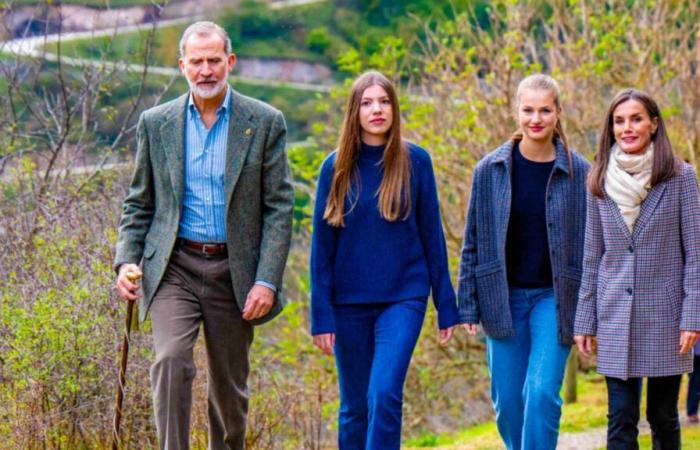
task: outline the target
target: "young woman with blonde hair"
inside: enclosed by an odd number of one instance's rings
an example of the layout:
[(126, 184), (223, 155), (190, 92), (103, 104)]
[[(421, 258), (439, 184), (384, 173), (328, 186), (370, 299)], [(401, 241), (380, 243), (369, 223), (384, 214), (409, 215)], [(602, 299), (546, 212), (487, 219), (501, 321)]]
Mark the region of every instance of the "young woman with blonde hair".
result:
[(491, 377), (491, 393), (499, 432), (507, 449), (543, 450), (556, 448), (561, 410), (560, 389), (567, 359), (573, 339), (573, 323), (580, 281), (585, 217), (585, 177), (590, 164), (568, 147), (562, 126), (560, 93), (556, 81), (547, 75), (535, 74), (520, 81), (516, 97), (518, 130), (513, 137), (482, 159), (475, 168), (461, 258), (458, 295), (460, 319), (471, 334), (476, 333), (477, 323), (481, 323), (487, 336), (487, 359)]
[(340, 391), (338, 443), (341, 450), (399, 450), (400, 442), (403, 386), (413, 350), (420, 332), (426, 309), (427, 298), (431, 291), (438, 314), (440, 343), (446, 344), (458, 319), (455, 294), (449, 277), (445, 242), (442, 228), (435, 180), (430, 157), (425, 150), (402, 139), (399, 105), (393, 85), (383, 74), (372, 71), (360, 76), (352, 86), (337, 149), (323, 162), (319, 176), (314, 213), (311, 255), (311, 330), (315, 344), (328, 354), (335, 353)]

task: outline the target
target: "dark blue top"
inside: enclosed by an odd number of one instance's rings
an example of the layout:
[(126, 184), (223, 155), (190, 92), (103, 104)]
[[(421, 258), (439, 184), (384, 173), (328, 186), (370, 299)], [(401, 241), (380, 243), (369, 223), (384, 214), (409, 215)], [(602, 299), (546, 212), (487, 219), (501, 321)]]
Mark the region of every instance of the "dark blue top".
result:
[(555, 162), (537, 162), (526, 159), (521, 153), (517, 143), (512, 150), (512, 197), (506, 246), (506, 264), (509, 285), (519, 287), (552, 287), (552, 271), (550, 262), (545, 203), (547, 184)]
[(455, 295), (449, 276), (445, 240), (442, 228), (436, 187), (431, 160), (427, 152), (418, 146), (408, 143), (411, 163), (411, 211), (407, 219), (390, 222), (381, 217), (378, 205), (378, 192), (383, 174), (381, 164), (384, 146), (370, 146), (363, 144), (357, 164), (359, 184), (353, 187), (350, 197), (358, 200), (351, 209), (352, 202), (346, 197), (345, 227), (332, 227), (323, 218), (333, 174), (336, 152), (331, 153), (322, 164), (317, 186), (311, 249), (311, 331), (313, 335), (335, 332), (334, 304), (376, 304), (428, 297), (431, 290), (438, 313), (439, 328), (443, 329), (459, 323)]

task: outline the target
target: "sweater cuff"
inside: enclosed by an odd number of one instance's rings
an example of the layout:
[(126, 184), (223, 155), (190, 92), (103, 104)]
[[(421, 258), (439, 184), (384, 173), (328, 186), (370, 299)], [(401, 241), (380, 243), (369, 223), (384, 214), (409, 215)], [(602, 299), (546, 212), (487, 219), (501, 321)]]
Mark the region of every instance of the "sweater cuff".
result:
[(311, 328), (311, 335), (313, 336), (330, 333), (335, 333), (336, 329), (334, 320), (323, 323), (312, 323)]
[(328, 333), (336, 333), (336, 326), (334, 313), (332, 308), (312, 308), (311, 315), (311, 336)]
[(460, 323), (459, 316), (457, 309), (456, 303), (454, 301), (450, 302), (445, 301), (443, 305), (442, 301), (438, 313), (438, 323), (439, 329), (445, 329), (451, 327)]

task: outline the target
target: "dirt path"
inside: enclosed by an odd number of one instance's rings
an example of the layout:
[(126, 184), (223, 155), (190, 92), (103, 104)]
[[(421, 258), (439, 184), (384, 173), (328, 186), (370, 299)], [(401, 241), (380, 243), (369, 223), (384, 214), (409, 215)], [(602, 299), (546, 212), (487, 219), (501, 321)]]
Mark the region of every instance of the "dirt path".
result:
[(559, 438), (557, 450), (597, 450), (606, 447), (606, 427), (601, 427), (582, 432), (574, 433), (562, 433)]

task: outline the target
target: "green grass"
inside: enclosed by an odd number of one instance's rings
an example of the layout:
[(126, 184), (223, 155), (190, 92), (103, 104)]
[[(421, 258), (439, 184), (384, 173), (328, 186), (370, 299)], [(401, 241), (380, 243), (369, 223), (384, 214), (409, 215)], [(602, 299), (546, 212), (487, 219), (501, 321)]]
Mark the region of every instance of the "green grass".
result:
[[(700, 450), (700, 426), (695, 425), (693, 426), (689, 426), (683, 427), (681, 431), (682, 433), (682, 448), (685, 450)], [(639, 438), (640, 450), (651, 450), (651, 436), (647, 434)]]
[[(577, 382), (578, 403), (563, 405), (560, 432), (565, 433), (576, 433), (594, 429), (604, 428), (607, 424), (607, 391), (604, 379), (601, 375), (591, 372), (579, 374)], [(406, 450), (415, 450), (423, 448), (430, 448), (434, 450), (484, 450), (501, 449), (503, 445), (494, 422), (489, 422), (467, 428), (456, 433), (440, 435), (426, 434), (406, 441)], [(682, 441), (684, 449), (700, 450), (700, 425), (689, 425), (682, 428)], [(685, 408), (685, 394), (687, 390), (687, 377), (684, 376), (679, 401), (679, 412), (683, 417)], [(651, 449), (650, 434), (645, 434), (639, 438), (641, 450)], [(644, 387), (641, 416), (645, 417), (646, 387)]]
[[(682, 448), (685, 450), (700, 450), (700, 425), (690, 425), (688, 426), (682, 427), (681, 432), (682, 436), (681, 438)], [(650, 434), (645, 434), (639, 438), (640, 450), (652, 450), (651, 438)], [(605, 450), (605, 447), (604, 447), (598, 450)]]
[(578, 398), (576, 403), (570, 404), (565, 404), (562, 409), (562, 416), (560, 428), (560, 432), (579, 432), (594, 428), (605, 426), (607, 423), (607, 392), (604, 377), (593, 372), (579, 373), (577, 379), (577, 386)]
[(442, 435), (428, 434), (417, 437), (406, 442), (406, 450), (415, 450), (421, 448), (446, 449), (458, 448), (461, 450), (485, 450), (496, 449), (502, 446), (502, 444), (496, 426), (494, 422), (488, 422), (467, 428), (456, 433)]

